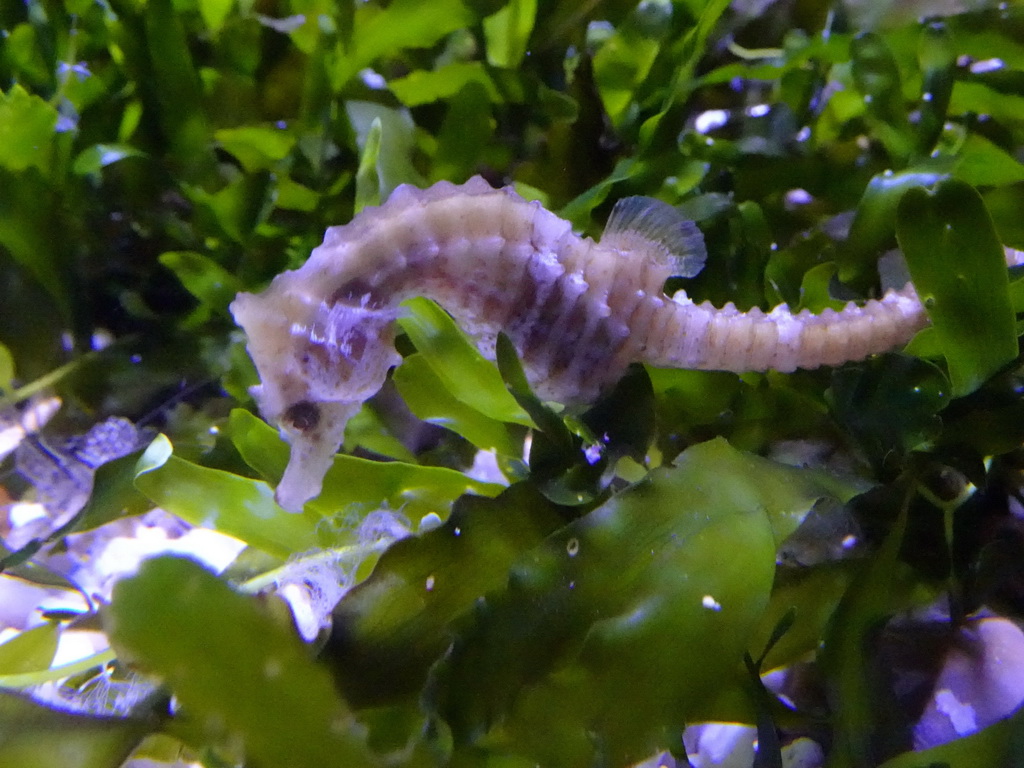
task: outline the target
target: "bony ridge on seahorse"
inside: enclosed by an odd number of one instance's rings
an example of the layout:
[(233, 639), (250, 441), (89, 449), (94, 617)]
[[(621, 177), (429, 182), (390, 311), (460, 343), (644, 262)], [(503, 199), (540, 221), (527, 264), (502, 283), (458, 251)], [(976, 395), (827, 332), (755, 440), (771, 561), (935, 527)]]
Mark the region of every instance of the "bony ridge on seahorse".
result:
[(794, 315), (784, 303), (769, 312), (693, 303), (682, 290), (670, 298), (662, 291), (669, 276), (692, 276), (701, 269), (706, 254), (699, 230), (669, 205), (649, 198), (625, 198), (616, 205), (599, 242), (575, 234), (569, 223), (509, 188), (495, 189), (478, 176), (459, 186), (443, 181), (423, 190), (406, 185), (398, 187), (383, 206), (365, 209), (349, 224), (327, 229), (324, 240), (301, 268), (279, 274), (261, 294), (239, 293), (230, 309), (248, 336), (248, 349), (262, 381), (252, 390), (264, 418), (278, 425), (291, 444), (290, 460), (275, 495), (283, 508), (296, 511), (320, 492), (323, 477), (341, 443), (347, 421), (382, 387), (389, 369), (402, 361), (394, 347), (394, 323), (402, 300), (415, 296), (430, 297), (447, 310), (490, 358), (499, 332), (506, 332), (518, 352), (531, 385), (540, 397), (565, 403), (590, 402), (617, 381), (633, 361), (655, 366), (740, 372), (810, 368), (856, 360), (903, 345), (929, 321), (912, 285), (888, 292), (881, 298), (814, 315), (805, 310)]

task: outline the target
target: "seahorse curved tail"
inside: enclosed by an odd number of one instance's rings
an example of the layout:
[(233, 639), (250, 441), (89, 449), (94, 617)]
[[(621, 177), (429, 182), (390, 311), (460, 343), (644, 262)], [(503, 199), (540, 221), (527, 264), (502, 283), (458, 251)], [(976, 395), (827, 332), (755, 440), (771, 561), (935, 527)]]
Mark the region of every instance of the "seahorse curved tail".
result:
[(903, 289), (890, 291), (881, 298), (860, 305), (850, 302), (841, 310), (826, 309), (818, 315), (805, 310), (793, 314), (785, 303), (766, 313), (757, 308), (742, 312), (731, 303), (719, 309), (707, 302), (697, 305), (681, 291), (665, 307), (672, 314), (664, 333), (648, 347), (648, 362), (655, 366), (740, 372), (775, 370), (789, 372), (801, 368), (807, 369), (857, 360), (902, 346), (930, 321), (912, 285), (907, 284)]

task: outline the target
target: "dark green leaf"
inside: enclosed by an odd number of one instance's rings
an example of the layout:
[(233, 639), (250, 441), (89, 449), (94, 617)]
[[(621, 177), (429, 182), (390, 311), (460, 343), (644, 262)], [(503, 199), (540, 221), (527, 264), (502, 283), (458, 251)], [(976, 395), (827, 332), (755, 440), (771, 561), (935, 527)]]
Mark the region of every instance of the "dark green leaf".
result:
[(874, 127), (894, 163), (899, 166), (905, 165), (912, 153), (913, 143), (903, 101), (900, 71), (896, 61), (882, 37), (870, 32), (853, 39), (850, 49), (854, 82), (866, 101), (868, 115), (873, 119)]
[(555, 508), (527, 484), (519, 484), (494, 499), (463, 497), (454, 504), (450, 518), (444, 525), (419, 537), (400, 540), (382, 555), (371, 577), (348, 593), (334, 611), (334, 628), (325, 654), (337, 670), (338, 680), (349, 697), (360, 704), (387, 702), (414, 693), (422, 686), (428, 669), (449, 645), (454, 631), (453, 623), (484, 595), (503, 586), (512, 562), (562, 523)]
[(938, 184), (934, 191), (911, 189), (900, 202), (896, 227), (898, 240), (907, 260), (918, 294), (926, 304), (940, 345), (949, 367), (953, 396), (960, 396), (973, 391), (1000, 368), (1017, 356), (1017, 345), (1015, 320), (1008, 293), (1008, 280), (1003, 251), (981, 197), (972, 187), (960, 181), (947, 180)]
[(223, 312), (241, 289), (241, 285), (235, 276), (208, 257), (199, 253), (187, 251), (175, 251), (160, 254), (160, 262), (174, 273), (190, 293), (204, 305), (213, 310)]
[(0, 691), (0, 765), (25, 768), (118, 768), (146, 735), (156, 729), (156, 723), (135, 719), (90, 717), (70, 714), (45, 707), (30, 700)]
[(945, 23), (937, 21), (923, 26), (918, 44), (918, 58), (923, 77), (920, 116), (917, 128), (918, 136), (917, 151), (924, 157), (930, 153), (942, 131), (954, 84), (956, 61), (956, 50), (952, 35)]
[(511, 572), (507, 590), (486, 598), (437, 672), (438, 708), (452, 728), (457, 742), (525, 752), (545, 766), (574, 765), (600, 760), (622, 765), (677, 743), (682, 722), (708, 714), (709, 693), (733, 679), (750, 632), (766, 608), (774, 571), (776, 546), (798, 523), (815, 499), (828, 493), (810, 474), (739, 453), (720, 440), (697, 445), (681, 456), (675, 468), (654, 471), (648, 479), (549, 537), (545, 543), (522, 557)]
[(948, 403), (947, 381), (932, 363), (910, 357), (892, 355), (842, 367), (833, 372), (829, 398), (833, 413), (849, 434), (855, 438), (864, 454), (880, 469), (888, 462), (896, 464), (910, 452), (924, 445), (938, 435), (941, 425), (938, 413)]

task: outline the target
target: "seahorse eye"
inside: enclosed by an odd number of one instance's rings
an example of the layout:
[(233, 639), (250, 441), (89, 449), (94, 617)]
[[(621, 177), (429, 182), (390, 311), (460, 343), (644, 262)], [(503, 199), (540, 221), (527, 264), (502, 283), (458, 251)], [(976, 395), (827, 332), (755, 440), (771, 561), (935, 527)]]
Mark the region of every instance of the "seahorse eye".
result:
[(318, 425), (320, 418), (320, 407), (309, 401), (300, 401), (288, 407), (283, 414), (283, 419), (300, 432), (306, 432), (312, 430)]

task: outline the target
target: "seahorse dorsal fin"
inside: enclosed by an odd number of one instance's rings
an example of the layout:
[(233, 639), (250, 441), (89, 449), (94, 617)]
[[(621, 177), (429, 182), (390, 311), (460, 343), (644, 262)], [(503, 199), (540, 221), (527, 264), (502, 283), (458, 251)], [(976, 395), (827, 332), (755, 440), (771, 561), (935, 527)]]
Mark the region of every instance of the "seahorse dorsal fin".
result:
[(694, 222), (685, 218), (676, 208), (658, 199), (640, 196), (621, 198), (614, 206), (601, 239), (601, 244), (627, 251), (645, 250), (654, 258), (669, 268), (671, 275), (685, 277), (697, 276), (704, 266), (707, 256), (703, 235)]

